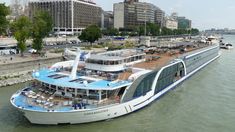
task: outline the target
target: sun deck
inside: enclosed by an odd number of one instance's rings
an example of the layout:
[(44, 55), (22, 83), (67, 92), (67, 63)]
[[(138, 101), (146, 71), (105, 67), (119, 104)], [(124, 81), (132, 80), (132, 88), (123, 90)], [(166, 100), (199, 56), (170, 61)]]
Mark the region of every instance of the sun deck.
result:
[(192, 54), (196, 52), (198, 52), (198, 50), (201, 50), (211, 45), (202, 44), (194, 43), (194, 44), (187, 47), (187, 50), (183, 51), (179, 51), (182, 49), (170, 49), (162, 52), (160, 51), (156, 51), (160, 53), (156, 53), (153, 51), (149, 54), (146, 55), (146, 60), (143, 62), (138, 63), (133, 66), (133, 67), (147, 69), (147, 70), (151, 70), (158, 69), (166, 65), (175, 59), (180, 58), (183, 56), (186, 56)]
[(156, 54), (151, 54), (153, 55), (149, 55), (145, 56), (147, 57), (145, 62), (138, 63), (133, 66), (133, 67), (146, 69), (151, 70), (158, 69), (165, 65), (177, 57), (173, 56), (171, 56), (167, 54), (160, 54), (162, 55)]
[(71, 88), (78, 89), (101, 90), (112, 90), (128, 85), (133, 82), (126, 80), (119, 80), (115, 81), (109, 80), (108, 79), (104, 80), (105, 77), (102, 78), (102, 76), (96, 75), (80, 75), (78, 74), (76, 79), (71, 79), (68, 74), (66, 74), (63, 72), (48, 69), (44, 69), (37, 72), (33, 73), (33, 77), (37, 80), (41, 82), (48, 83), (46, 84), (54, 85), (62, 87), (66, 87)]

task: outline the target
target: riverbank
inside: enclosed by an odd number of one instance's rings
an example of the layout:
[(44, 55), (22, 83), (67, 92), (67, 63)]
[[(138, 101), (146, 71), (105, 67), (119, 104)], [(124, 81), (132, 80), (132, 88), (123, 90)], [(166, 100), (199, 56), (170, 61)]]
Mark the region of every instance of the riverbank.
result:
[(2, 87), (14, 85), (20, 83), (28, 82), (29, 81), (33, 80), (33, 79), (30, 73), (20, 73), (22, 74), (18, 74), (10, 76), (5, 76), (0, 78), (0, 88)]
[(32, 80), (31, 73), (32, 75), (32, 71), (42, 68), (51, 66), (53, 64), (62, 60), (62, 54), (60, 53), (58, 54), (54, 53), (50, 53), (48, 52), (44, 57), (28, 54), (23, 57), (18, 56), (20, 55), (8, 56), (0, 56), (0, 87), (8, 86), (20, 83), (25, 82)]

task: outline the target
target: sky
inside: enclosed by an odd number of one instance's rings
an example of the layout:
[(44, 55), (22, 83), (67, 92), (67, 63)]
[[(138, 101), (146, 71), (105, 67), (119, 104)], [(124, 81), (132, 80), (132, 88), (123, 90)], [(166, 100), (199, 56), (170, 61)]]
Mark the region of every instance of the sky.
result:
[[(213, 28), (231, 28), (235, 29), (235, 15), (232, 14), (235, 13), (235, 0), (144, 0), (146, 1), (154, 4), (163, 10), (169, 15), (173, 12), (177, 12), (179, 16), (184, 16), (192, 20), (192, 26), (201, 30)], [(122, 2), (124, 0), (94, 0), (98, 5), (102, 6), (104, 10), (112, 10), (112, 3)]]
[[(232, 14), (235, 13), (235, 0), (139, 0), (142, 1), (146, 1), (154, 4), (166, 12), (167, 15), (169, 15), (173, 12), (177, 12), (179, 16), (184, 16), (192, 20), (192, 25), (194, 28), (198, 28), (201, 30), (213, 28), (228, 28), (235, 29), (235, 16)], [(113, 3), (117, 3), (125, 0), (92, 0), (95, 2), (105, 10), (109, 10), (108, 11), (113, 9)], [(0, 0), (0, 2), (3, 2), (10, 3), (10, 0)]]

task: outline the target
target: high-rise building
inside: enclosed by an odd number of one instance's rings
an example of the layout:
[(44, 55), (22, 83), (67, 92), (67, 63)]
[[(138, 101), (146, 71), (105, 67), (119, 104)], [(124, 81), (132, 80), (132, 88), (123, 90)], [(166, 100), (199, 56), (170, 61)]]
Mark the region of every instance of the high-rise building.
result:
[(178, 22), (178, 28), (181, 29), (191, 29), (191, 22), (192, 24), (191, 20), (188, 19), (184, 17), (179, 17), (177, 18)]
[(155, 13), (155, 22), (161, 27), (163, 27), (164, 24), (165, 12), (159, 8), (158, 7)]
[(104, 11), (103, 14), (103, 22), (102, 20), (103, 23), (102, 28), (106, 28), (105, 29), (109, 28), (113, 28), (113, 23), (114, 25), (113, 21), (114, 23), (113, 17), (114, 19), (113, 14), (113, 12), (111, 11)]
[(28, 9), (27, 2), (28, 4), (27, 0), (11, 0), (10, 9), (11, 9), (11, 13), (10, 17), (11, 19), (15, 19), (22, 15), (28, 15)]
[(114, 28), (120, 29), (118, 28), (123, 28), (125, 27), (124, 22), (125, 24), (125, 10), (124, 12), (125, 8), (125, 4), (123, 3), (116, 3), (118, 4), (114, 4), (113, 8), (114, 6), (113, 12), (114, 10)]
[(121, 28), (131, 28), (137, 26), (144, 25), (149, 22), (159, 24), (159, 26), (162, 26), (163, 21), (165, 13), (161, 9), (154, 5), (150, 3), (142, 2), (137, 1), (139, 0), (125, 0), (124, 2), (116, 3), (114, 5), (114, 27), (118, 29)]
[(95, 4), (94, 2), (85, 0), (31, 0), (29, 3), (29, 7), (30, 11), (29, 12), (29, 17), (30, 15), (31, 19), (38, 10), (48, 11), (52, 17), (54, 24), (54, 31), (59, 34), (71, 34), (78, 33), (85, 28), (90, 25), (95, 24), (101, 27), (102, 12), (102, 8)]
[(124, 2), (128, 3), (139, 2), (139, 0), (124, 0)]
[(177, 12), (173, 12), (170, 17), (173, 19), (177, 20), (178, 16), (178, 13)]
[(177, 20), (178, 24), (178, 29), (191, 29), (191, 22), (192, 24), (191, 20), (190, 20), (183, 16), (178, 16), (178, 13), (174, 12), (173, 12), (170, 17), (175, 20)]

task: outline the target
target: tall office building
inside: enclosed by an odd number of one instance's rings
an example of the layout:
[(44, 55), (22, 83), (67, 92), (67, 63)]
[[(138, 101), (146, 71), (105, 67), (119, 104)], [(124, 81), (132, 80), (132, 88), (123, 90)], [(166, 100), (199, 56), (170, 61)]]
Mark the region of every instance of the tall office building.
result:
[(161, 27), (165, 26), (164, 25), (165, 12), (159, 8), (158, 7), (155, 13), (155, 22)]
[(178, 22), (178, 28), (181, 29), (191, 29), (192, 22), (190, 21), (192, 20), (190, 20), (185, 17), (179, 17), (177, 18)]
[(172, 19), (176, 20), (178, 25), (178, 29), (191, 29), (191, 22), (192, 24), (191, 20), (190, 20), (183, 16), (178, 16), (178, 13), (174, 12), (173, 12), (170, 17)]
[(143, 25), (148, 22), (153, 23), (159, 24), (160, 27), (162, 24), (165, 13), (161, 9), (150, 3), (142, 2), (137, 1), (139, 0), (125, 0), (124, 2), (116, 3), (114, 5), (114, 27), (118, 29), (121, 28), (129, 28), (138, 26)]
[(114, 23), (113, 16), (113, 12), (111, 11), (103, 11), (103, 18), (102, 22), (103, 22), (102, 28), (106, 28), (105, 29), (109, 28), (113, 28), (113, 23), (114, 25), (113, 21)]
[(29, 17), (30, 15), (31, 19), (38, 10), (48, 11), (52, 17), (53, 18), (54, 26), (53, 30), (57, 33), (60, 34), (71, 34), (78, 33), (85, 28), (90, 25), (95, 24), (101, 27), (102, 13), (102, 8), (97, 5), (93, 2), (89, 0), (90, 1), (82, 0), (31, 0), (29, 3)]

